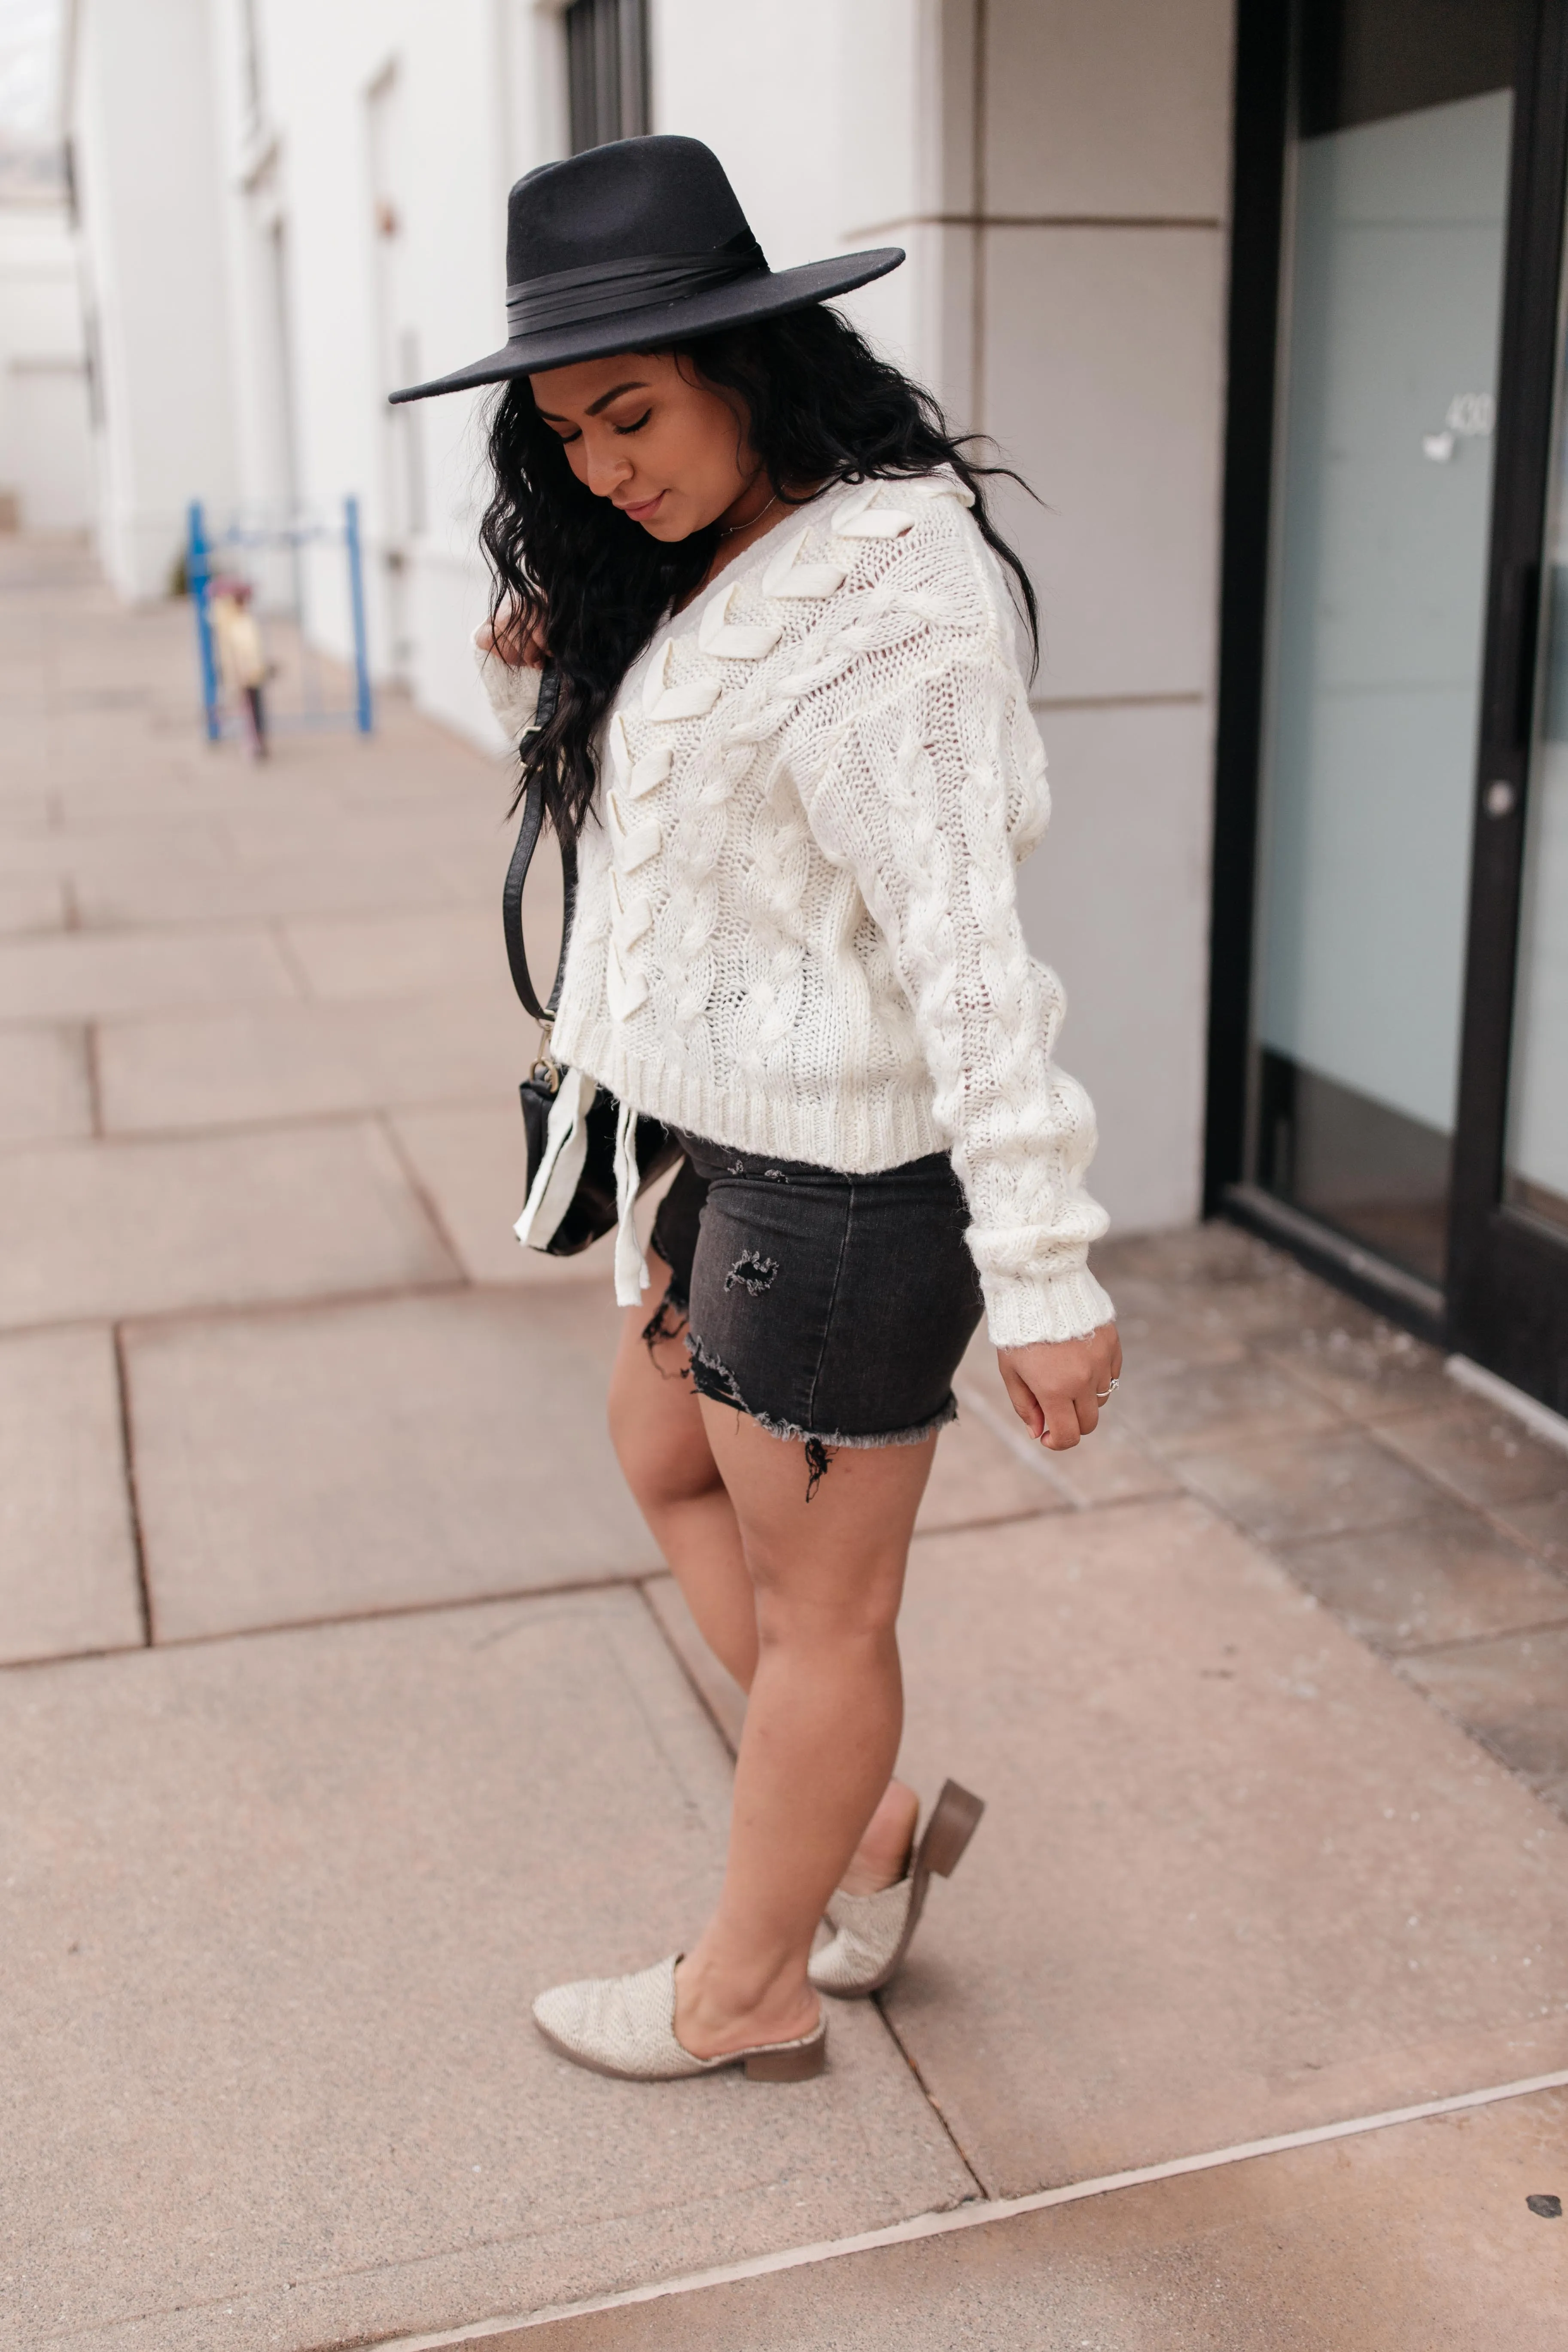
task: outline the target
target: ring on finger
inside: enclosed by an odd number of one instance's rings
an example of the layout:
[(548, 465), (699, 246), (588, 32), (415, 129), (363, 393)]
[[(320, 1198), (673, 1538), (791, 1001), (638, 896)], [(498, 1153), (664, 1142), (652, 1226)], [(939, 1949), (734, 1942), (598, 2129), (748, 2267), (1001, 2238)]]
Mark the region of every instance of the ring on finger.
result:
[(1108, 1402), (1110, 1396), (1120, 1385), (1120, 1376), (1116, 1376), (1112, 1379), (1107, 1391), (1103, 1392), (1097, 1392), (1097, 1402), (1101, 1403)]

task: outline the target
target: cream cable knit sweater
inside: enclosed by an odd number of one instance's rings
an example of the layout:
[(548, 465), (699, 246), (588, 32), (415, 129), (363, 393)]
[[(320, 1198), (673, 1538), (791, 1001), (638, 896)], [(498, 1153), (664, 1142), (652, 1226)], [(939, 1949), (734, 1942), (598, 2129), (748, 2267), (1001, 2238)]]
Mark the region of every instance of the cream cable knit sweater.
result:
[[(553, 1045), (561, 1060), (612, 1089), (626, 1106), (735, 1149), (863, 1173), (945, 1150), (965, 1191), (992, 1339), (1000, 1347), (1083, 1336), (1114, 1314), (1086, 1258), (1108, 1221), (1081, 1182), (1097, 1138), (1089, 1097), (1050, 1058), (1065, 1005), (1059, 982), (1026, 951), (1016, 915), (1014, 866), (1043, 835), (1049, 810), (1043, 751), (1014, 655), (1014, 618), (1002, 576), (955, 478), (937, 475), (831, 489), (779, 524), (659, 632), (626, 676), (607, 725), (605, 783), (579, 845), (579, 900)], [(531, 721), (538, 675), (480, 657), (497, 716), (515, 738)], [(635, 1304), (640, 1263), (623, 1240), (616, 1289)]]

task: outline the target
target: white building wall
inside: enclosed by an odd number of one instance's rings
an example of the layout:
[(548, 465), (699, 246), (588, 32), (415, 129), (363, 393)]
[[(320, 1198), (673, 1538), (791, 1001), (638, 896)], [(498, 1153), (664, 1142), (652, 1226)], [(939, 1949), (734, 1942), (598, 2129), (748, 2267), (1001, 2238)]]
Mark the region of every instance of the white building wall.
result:
[(45, 531), (80, 530), (88, 526), (92, 511), (88, 382), (74, 246), (66, 208), (56, 205), (0, 205), (0, 499), (14, 506), (22, 529)]
[(1201, 1194), (1231, 82), (1232, 0), (964, 0), (973, 28), (973, 358), (975, 421), (995, 436), (1043, 503), (1007, 492), (1000, 505), (1041, 593), (1044, 649), (1035, 703), (1050, 757), (1056, 814), (1049, 836), (1020, 878), (1026, 921), (1037, 950), (1062, 972), (1069, 999), (1062, 1059), (1093, 1093), (1103, 1135), (1093, 1182), (1122, 1229), (1175, 1224), (1197, 1214)]
[(184, 508), (193, 497), (226, 505), (237, 488), (231, 415), (231, 364), (206, 0), (78, 0), (74, 21), (69, 110), (80, 221), (84, 290), (100, 390), (98, 535), (100, 557), (114, 586), (132, 598), (163, 594), (183, 541)]
[(935, 0), (798, 0), (786, 9), (771, 0), (653, 0), (654, 128), (700, 137), (720, 154), (772, 266), (781, 268), (867, 246), (901, 244), (910, 257), (903, 268), (846, 299), (843, 307), (900, 362), (962, 410), (969, 394), (964, 320), (949, 317), (947, 249), (940, 218), (968, 168), (969, 113), (943, 44), (952, 44), (953, 9)]

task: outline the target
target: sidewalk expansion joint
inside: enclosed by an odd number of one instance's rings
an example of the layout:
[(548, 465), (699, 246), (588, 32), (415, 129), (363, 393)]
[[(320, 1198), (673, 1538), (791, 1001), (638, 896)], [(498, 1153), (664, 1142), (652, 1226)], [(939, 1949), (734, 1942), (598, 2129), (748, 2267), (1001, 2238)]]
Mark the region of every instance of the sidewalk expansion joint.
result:
[(375, 1113), (376, 1123), (414, 1200), (425, 1216), (437, 1241), (466, 1279), (469, 1287), (479, 1287), (468, 1276), (463, 1256), (431, 1190), (418, 1171), (399, 1134), (397, 1125), (398, 1111), (388, 1107)]
[(883, 1996), (879, 1993), (871, 1996), (871, 2001), (889, 2036), (903, 2059), (958, 2161), (974, 2184), (975, 2200), (985, 2200), (985, 2185), (935, 2093), (926, 2079), (916, 2056), (900, 2034), (896, 2024), (886, 2008)]
[(485, 2319), (447, 2331), (376, 2338), (377, 2352), (439, 2352), (518, 2331), (767, 2276), (859, 2253), (943, 2236), (1121, 2190), (1554, 2090), (1568, 2088), (1568, 2069), (1400, 2108), (1309, 2127), (1012, 2198), (969, 2202), (945, 2211), (928, 2212), (882, 2229), (749, 2258), (698, 2273), (523, 2314)]
[(1398, 1665), (1404, 1661), (1438, 1657), (1488, 1645), (1498, 1642), (1528, 1637), (1562, 1631), (1568, 1621), (1568, 1590), (1565, 1590), (1562, 1612), (1549, 1618), (1450, 1638), (1445, 1641), (1408, 1645), (1397, 1650), (1379, 1650), (1377, 1654)]
[(11, 1333), (100, 1328), (108, 1318), (132, 1328), (290, 1318), (303, 1313), (412, 1299), (463, 1297), (478, 1290), (515, 1297), (522, 1286), (499, 1284), (476, 1285), (459, 1271), (423, 1280), (405, 1280), (374, 1284), (357, 1289), (303, 1291), (244, 1299), (216, 1297), (171, 1307), (87, 1307), (68, 1314), (30, 1317), (0, 1325), (0, 1337)]
[(111, 1328), (122, 1451), (126, 1504), (143, 1646), (150, 1648), (153, 1642), (152, 1605), (137, 1478), (130, 1385), (123, 1326), (118, 1322)]
[(311, 984), (308, 971), (289, 934), (289, 923), (296, 919), (279, 914), (267, 919), (263, 926), (296, 989), (298, 1003), (308, 1005), (320, 1005), (331, 1001), (321, 998)]
[[(493, 1108), (495, 1097), (477, 1097), (470, 1088), (448, 1094), (437, 1091), (388, 1101), (366, 1100), (304, 1109), (245, 1111), (242, 1115), (174, 1123), (111, 1127), (89, 1138), (43, 1139), (12, 1148), (11, 1157), (28, 1150), (58, 1152), (74, 1144), (84, 1149), (91, 1143), (116, 1150), (146, 1146), (219, 1141), (280, 1133), (311, 1132), (319, 1129), (376, 1126), (379, 1121), (410, 1115)], [(184, 1016), (178, 1013), (126, 1016), (122, 1022), (100, 1013), (90, 1016), (92, 1026), (110, 1030)], [(213, 1017), (257, 1010), (253, 1004), (217, 1008)]]
[(646, 1611), (662, 1642), (725, 1749), (733, 1760), (736, 1749), (724, 1723), (679, 1647), (672, 1638), (652, 1601), (647, 1586), (655, 1578), (671, 1573), (667, 1569), (640, 1571), (635, 1578), (636, 1588)]
[(89, 1136), (93, 1141), (101, 1141), (107, 1138), (104, 1122), (99, 1021), (90, 1019), (84, 1023), (82, 1030), (84, 1070), (87, 1088)]

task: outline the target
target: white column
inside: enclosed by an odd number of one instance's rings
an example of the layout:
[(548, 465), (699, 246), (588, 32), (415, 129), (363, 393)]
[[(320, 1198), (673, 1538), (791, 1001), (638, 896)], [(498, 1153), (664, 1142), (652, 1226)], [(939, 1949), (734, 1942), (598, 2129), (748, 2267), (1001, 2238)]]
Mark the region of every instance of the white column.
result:
[(1035, 703), (1049, 756), (1056, 813), (1048, 839), (1021, 874), (1021, 897), (1033, 947), (1063, 975), (1069, 1003), (1061, 1058), (1094, 1095), (1103, 1135), (1093, 1182), (1122, 1230), (1181, 1223), (1197, 1214), (1201, 1185), (1231, 76), (1232, 0), (960, 0), (975, 41), (977, 279), (973, 317), (975, 418), (1016, 464), (1041, 504), (1005, 487), (997, 507), (1039, 590), (1044, 645)]

